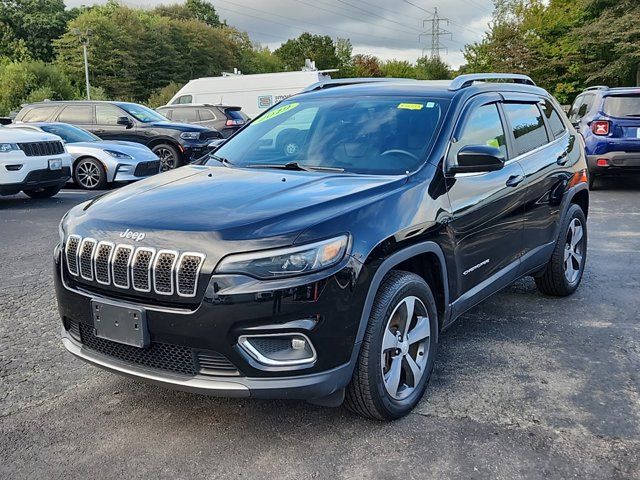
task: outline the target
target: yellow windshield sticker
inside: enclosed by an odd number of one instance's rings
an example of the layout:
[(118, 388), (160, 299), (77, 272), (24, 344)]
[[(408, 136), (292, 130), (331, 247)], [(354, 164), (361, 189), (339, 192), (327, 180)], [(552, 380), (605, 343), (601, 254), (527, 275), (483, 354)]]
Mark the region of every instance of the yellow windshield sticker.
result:
[(495, 147), (496, 148), (500, 148), (500, 145), (498, 139), (494, 138), (494, 139), (489, 140), (486, 142), (487, 146)]
[(268, 112), (257, 119), (252, 124), (256, 124), (264, 122), (283, 114), (296, 108), (300, 104), (294, 102), (274, 109)]
[(400, 103), (397, 108), (400, 109), (416, 110), (420, 110), (423, 109), (423, 104), (415, 103)]

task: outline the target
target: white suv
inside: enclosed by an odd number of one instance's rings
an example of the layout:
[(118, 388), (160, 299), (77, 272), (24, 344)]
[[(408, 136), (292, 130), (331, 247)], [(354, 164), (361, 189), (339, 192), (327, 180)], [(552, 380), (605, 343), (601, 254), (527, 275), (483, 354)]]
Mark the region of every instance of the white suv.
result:
[(39, 132), (30, 132), (0, 127), (0, 195), (9, 195), (16, 194), (22, 191), (27, 195), (33, 198), (48, 198), (57, 194), (71, 176), (72, 158), (67, 152), (63, 143), (58, 136)]

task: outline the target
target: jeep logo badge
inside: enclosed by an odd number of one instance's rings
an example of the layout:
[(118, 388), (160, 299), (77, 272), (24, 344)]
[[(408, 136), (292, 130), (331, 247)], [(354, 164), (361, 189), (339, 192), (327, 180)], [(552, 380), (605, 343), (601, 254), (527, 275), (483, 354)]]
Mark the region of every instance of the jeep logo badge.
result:
[(142, 232), (138, 232), (132, 231), (129, 229), (124, 230), (126, 231), (121, 232), (119, 236), (122, 238), (131, 239), (137, 242), (142, 240), (145, 238), (146, 234)]

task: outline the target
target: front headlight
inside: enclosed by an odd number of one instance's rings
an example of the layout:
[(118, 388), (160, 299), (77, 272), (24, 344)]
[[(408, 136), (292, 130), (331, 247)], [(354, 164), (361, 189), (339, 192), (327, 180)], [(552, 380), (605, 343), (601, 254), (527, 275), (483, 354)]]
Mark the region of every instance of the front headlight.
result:
[(228, 273), (243, 274), (262, 279), (272, 279), (309, 273), (321, 270), (337, 264), (343, 259), (347, 249), (349, 237), (345, 235), (311, 244), (259, 252), (231, 255), (223, 259), (216, 269), (216, 273)]
[(111, 156), (115, 158), (122, 159), (131, 159), (134, 158), (127, 154), (120, 152), (112, 150), (104, 150), (104, 152)]
[(195, 140), (199, 139), (200, 133), (201, 132), (184, 132), (180, 134), (180, 136), (182, 139), (191, 140)]
[(19, 150), (19, 148), (17, 144), (13, 143), (0, 143), (0, 153), (6, 153), (12, 151)]

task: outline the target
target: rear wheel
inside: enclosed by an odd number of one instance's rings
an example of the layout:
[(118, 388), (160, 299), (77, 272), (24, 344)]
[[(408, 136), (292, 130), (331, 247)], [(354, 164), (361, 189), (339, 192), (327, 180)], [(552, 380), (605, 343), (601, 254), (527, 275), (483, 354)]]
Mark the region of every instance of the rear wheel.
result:
[(577, 288), (581, 281), (586, 261), (587, 247), (587, 229), (586, 218), (581, 208), (574, 204), (569, 208), (562, 226), (560, 235), (551, 258), (542, 275), (535, 278), (536, 285), (540, 291), (548, 295), (559, 296), (566, 296), (572, 294)]
[(93, 158), (82, 158), (76, 164), (74, 170), (74, 180), (77, 185), (86, 190), (100, 190), (105, 188), (107, 184), (106, 172), (102, 164), (97, 160)]
[(162, 172), (174, 169), (182, 165), (180, 155), (177, 149), (172, 145), (166, 143), (162, 143), (155, 146), (151, 149), (158, 157), (161, 163), (160, 171)]
[(28, 196), (35, 199), (43, 199), (50, 198), (54, 196), (61, 190), (62, 186), (52, 186), (48, 187), (38, 188), (36, 189), (24, 190), (24, 193)]
[(384, 420), (393, 420), (408, 414), (422, 398), (432, 370), (436, 354), (438, 321), (436, 304), (430, 288), (423, 279), (412, 273), (392, 270), (383, 281), (377, 293), (354, 373), (346, 393), (346, 406), (356, 413), (369, 418)]

